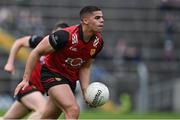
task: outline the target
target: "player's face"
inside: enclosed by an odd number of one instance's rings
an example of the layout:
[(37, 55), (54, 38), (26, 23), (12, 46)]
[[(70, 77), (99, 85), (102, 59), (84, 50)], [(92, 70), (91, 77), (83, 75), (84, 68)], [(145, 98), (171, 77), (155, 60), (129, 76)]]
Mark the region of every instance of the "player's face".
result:
[(89, 15), (88, 20), (88, 25), (92, 31), (97, 32), (101, 32), (103, 30), (104, 22), (102, 11), (97, 11), (93, 12), (93, 13)]

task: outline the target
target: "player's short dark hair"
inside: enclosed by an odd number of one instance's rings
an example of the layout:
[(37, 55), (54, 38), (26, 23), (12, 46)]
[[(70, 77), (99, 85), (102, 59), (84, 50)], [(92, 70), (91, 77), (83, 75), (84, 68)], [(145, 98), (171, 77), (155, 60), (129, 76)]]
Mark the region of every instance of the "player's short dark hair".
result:
[(57, 23), (56, 23), (53, 29), (54, 30), (58, 28), (65, 28), (70, 26), (66, 23), (64, 22), (59, 22)]
[(85, 15), (90, 14), (93, 12), (97, 11), (101, 11), (101, 9), (99, 7), (95, 6), (87, 6), (83, 8), (80, 10), (80, 17), (81, 21), (82, 19)]

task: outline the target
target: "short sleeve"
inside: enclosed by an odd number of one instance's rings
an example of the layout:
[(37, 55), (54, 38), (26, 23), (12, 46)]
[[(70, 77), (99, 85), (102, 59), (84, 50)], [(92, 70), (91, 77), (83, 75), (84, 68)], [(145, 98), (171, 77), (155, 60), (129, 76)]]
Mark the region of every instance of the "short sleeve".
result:
[(49, 42), (54, 49), (57, 50), (61, 49), (65, 46), (68, 41), (69, 33), (67, 31), (61, 30), (59, 31), (58, 31), (54, 33), (53, 32), (50, 36), (49, 34)]
[(30, 48), (34, 48), (40, 43), (43, 38), (44, 37), (34, 35), (32, 36), (31, 36), (29, 40), (29, 44)]

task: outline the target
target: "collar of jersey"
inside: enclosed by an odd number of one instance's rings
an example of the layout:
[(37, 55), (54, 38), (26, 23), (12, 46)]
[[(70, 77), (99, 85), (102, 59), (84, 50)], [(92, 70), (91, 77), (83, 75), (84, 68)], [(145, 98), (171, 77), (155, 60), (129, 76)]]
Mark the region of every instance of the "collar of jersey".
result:
[[(88, 42), (85, 42), (83, 38), (83, 34), (82, 25), (80, 23), (79, 27), (79, 31), (78, 32), (80, 39), (83, 43), (87, 44)], [(91, 40), (95, 39), (95, 36), (97, 35), (93, 35), (90, 39), (89, 43)]]

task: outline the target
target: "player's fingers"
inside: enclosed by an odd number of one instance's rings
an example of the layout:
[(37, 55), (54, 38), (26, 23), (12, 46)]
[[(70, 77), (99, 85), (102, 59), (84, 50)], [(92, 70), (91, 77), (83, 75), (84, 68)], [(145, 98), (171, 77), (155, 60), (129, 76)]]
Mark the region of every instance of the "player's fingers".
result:
[(3, 70), (9, 73), (11, 73), (11, 71), (7, 69), (5, 69)]
[(26, 90), (25, 89), (28, 85), (29, 84), (25, 84), (22, 88), (22, 90)]
[(13, 75), (13, 71), (12, 70), (10, 70), (8, 71), (7, 72)]
[(18, 92), (16, 90), (14, 93), (14, 98), (15, 98)]
[(13, 70), (7, 69), (5, 69), (3, 70), (11, 74), (14, 74), (15, 71)]
[(15, 90), (14, 94), (14, 98), (16, 96), (21, 89), (22, 87), (19, 85), (18, 85)]
[(96, 108), (96, 106), (91, 105), (86, 99), (85, 102), (89, 107)]

